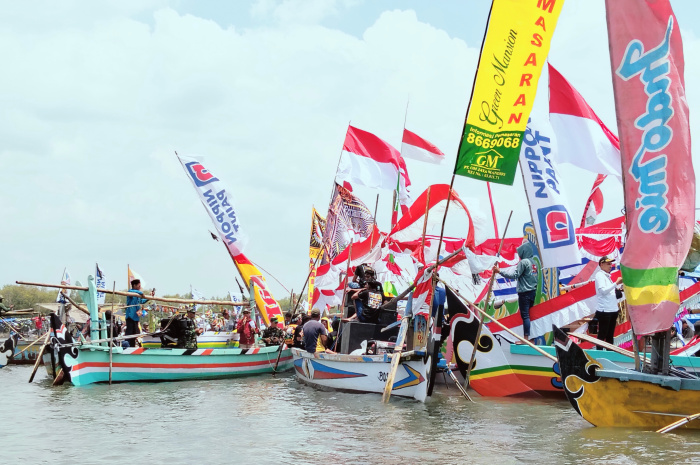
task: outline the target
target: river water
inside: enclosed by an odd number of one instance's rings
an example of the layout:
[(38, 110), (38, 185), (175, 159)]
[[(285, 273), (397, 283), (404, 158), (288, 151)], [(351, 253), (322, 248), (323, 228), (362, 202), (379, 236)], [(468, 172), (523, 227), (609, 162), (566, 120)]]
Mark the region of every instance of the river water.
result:
[(635, 430), (593, 428), (577, 415), (565, 400), (474, 398), (474, 404), (457, 395), (457, 389), (438, 386), (433, 397), (424, 404), (393, 397), (389, 405), (382, 404), (380, 395), (324, 392), (299, 384), (291, 373), (273, 378), (269, 375), (241, 379), (169, 383), (98, 385), (77, 388), (70, 385), (52, 387), (42, 367), (33, 384), (27, 383), (32, 368), (28, 366), (11, 366), (0, 369), (0, 464), (110, 464), (115, 463), (220, 464), (319, 464), (474, 463), (478, 464), (551, 463), (679, 463), (700, 462), (700, 433), (686, 432), (665, 435)]

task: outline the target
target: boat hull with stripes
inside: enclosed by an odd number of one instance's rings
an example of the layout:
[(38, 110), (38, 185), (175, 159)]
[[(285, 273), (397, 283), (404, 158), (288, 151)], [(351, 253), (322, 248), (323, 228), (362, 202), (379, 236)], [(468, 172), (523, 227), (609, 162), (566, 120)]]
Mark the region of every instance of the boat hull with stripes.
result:
[[(501, 336), (494, 335), (485, 324), (479, 337), (479, 347), (476, 353), (474, 366), (470, 374), (469, 386), (482, 396), (495, 397), (518, 396), (555, 396), (564, 398), (565, 394), (559, 364), (546, 357), (529, 346), (514, 344)], [(456, 362), (461, 373), (464, 377), (473, 351), (473, 342), (477, 334), (478, 322), (472, 315), (458, 314), (452, 319), (451, 338)], [(634, 368), (634, 359), (614, 352), (590, 349), (584, 351), (596, 360), (605, 359), (627, 369)], [(679, 356), (670, 356), (673, 367), (692, 373), (700, 374), (700, 358), (691, 356)], [(553, 356), (557, 355), (553, 346), (537, 346), (542, 350)]]
[[(354, 355), (319, 353), (312, 353), (293, 347), (294, 370), (298, 380), (305, 384), (321, 389), (365, 393), (383, 393), (391, 365), (391, 359), (387, 354), (375, 355)], [(412, 398), (424, 402), (427, 396), (430, 364), (430, 358), (417, 357), (413, 359), (402, 360), (396, 374), (392, 392), (392, 396), (396, 396)]]
[[(180, 349), (114, 348), (111, 362), (112, 382), (144, 382), (231, 378), (268, 373), (272, 373), (279, 353), (278, 346), (246, 349)], [(80, 386), (96, 383), (104, 383), (109, 381), (110, 364), (108, 348), (101, 346), (82, 346), (77, 352), (77, 357), (64, 357), (65, 369), (69, 374), (68, 378), (73, 385)], [(285, 371), (292, 367), (292, 357), (290, 349), (284, 349), (281, 354), (277, 371)], [(45, 357), (45, 363), (51, 363), (50, 357)], [(52, 369), (47, 365), (47, 369), (50, 373)]]
[[(214, 348), (219, 348), (223, 349), (228, 348), (237, 348), (239, 345), (239, 339), (240, 335), (236, 332), (230, 331), (214, 332), (216, 331), (207, 331), (202, 334), (197, 336), (197, 345), (199, 349)], [(142, 347), (150, 349), (157, 348), (161, 348), (161, 341), (160, 337), (154, 336), (144, 336), (142, 339)]]

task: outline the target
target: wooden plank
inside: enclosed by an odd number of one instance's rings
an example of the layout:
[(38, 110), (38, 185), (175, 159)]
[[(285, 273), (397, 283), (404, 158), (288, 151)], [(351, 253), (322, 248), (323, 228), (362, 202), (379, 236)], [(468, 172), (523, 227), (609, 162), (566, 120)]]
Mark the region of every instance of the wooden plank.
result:
[[(385, 386), (384, 392), (382, 398), (382, 402), (387, 403), (389, 402), (394, 383), (394, 379), (401, 359), (401, 353), (403, 349), (404, 342), (408, 327), (409, 317), (403, 317), (400, 328), (395, 347), (394, 355), (392, 356), (391, 367)], [(398, 352), (398, 356), (396, 356)]]

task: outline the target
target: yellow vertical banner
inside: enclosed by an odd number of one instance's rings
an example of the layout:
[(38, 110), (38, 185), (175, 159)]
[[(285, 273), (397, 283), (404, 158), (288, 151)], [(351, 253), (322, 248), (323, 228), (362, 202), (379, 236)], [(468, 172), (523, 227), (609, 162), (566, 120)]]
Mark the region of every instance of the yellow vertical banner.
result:
[(470, 104), (458, 153), (455, 174), (491, 182), (512, 185), (516, 170), (523, 136), (534, 101), (541, 71), (548, 54), (551, 40), (564, 0), (494, 0), (479, 62)]
[(324, 232), (326, 223), (326, 219), (321, 216), (315, 208), (312, 208), (312, 218), (310, 236), (310, 244), (309, 255), (312, 260), (315, 260), (321, 252)]

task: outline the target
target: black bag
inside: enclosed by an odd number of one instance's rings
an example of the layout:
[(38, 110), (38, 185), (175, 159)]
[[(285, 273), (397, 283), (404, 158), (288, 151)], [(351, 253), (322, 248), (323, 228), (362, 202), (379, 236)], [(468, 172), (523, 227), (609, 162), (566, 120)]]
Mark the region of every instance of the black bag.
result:
[(589, 334), (598, 334), (599, 322), (597, 318), (593, 318), (593, 319), (589, 321), (588, 328), (588, 330)]
[(618, 290), (616, 287), (615, 292), (616, 299), (619, 299), (623, 297), (623, 291), (619, 289)]

